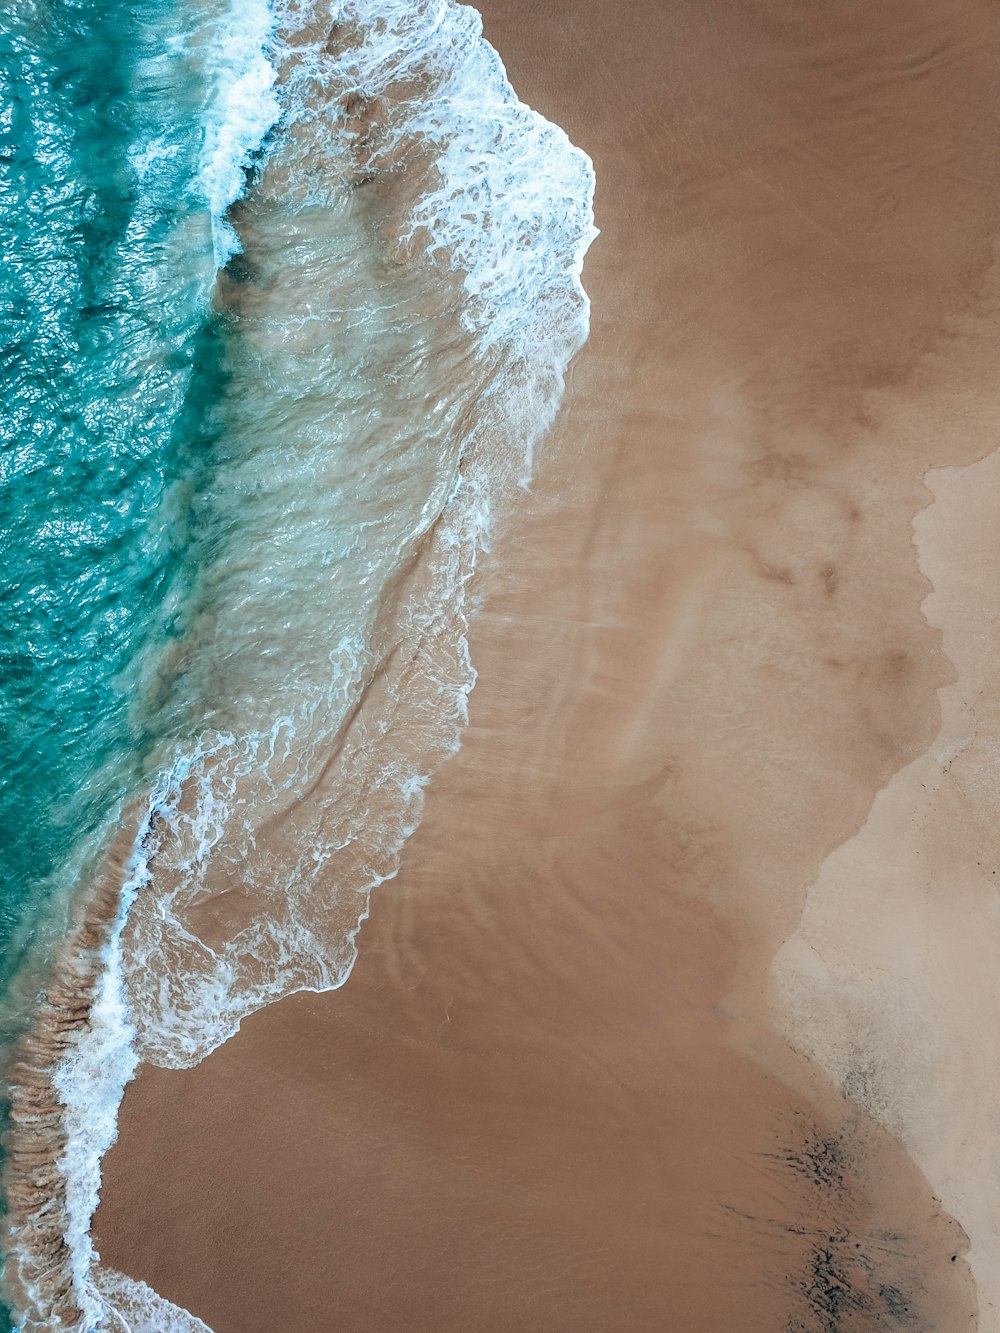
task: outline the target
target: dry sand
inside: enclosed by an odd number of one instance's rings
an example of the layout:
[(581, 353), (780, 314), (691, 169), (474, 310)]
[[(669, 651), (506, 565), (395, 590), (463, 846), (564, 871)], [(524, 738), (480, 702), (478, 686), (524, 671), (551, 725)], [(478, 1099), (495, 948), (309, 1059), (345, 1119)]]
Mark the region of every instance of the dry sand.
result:
[[(639, 0), (622, 7), (577, 0), (488, 0), (484, 20), (519, 92), (595, 157), (601, 236), (586, 265), (594, 324), (530, 495), (482, 575), (472, 649), (480, 673), (464, 748), (436, 779), (398, 881), (380, 889), (352, 979), (337, 994), (295, 997), (249, 1020), (239, 1036), (190, 1073), (145, 1070), (127, 1095), (94, 1232), (102, 1256), (226, 1333), (419, 1330), (858, 1331), (884, 1327), (956, 1332), (991, 1323), (990, 1216), (997, 1088), (993, 806), (989, 748), (998, 683), (990, 659), (1000, 505), (992, 381), (1000, 353), (990, 281), (1000, 204), (1000, 10), (971, 0), (835, 0), (821, 7), (782, 0)], [(969, 1232), (978, 1299), (964, 1258)]]

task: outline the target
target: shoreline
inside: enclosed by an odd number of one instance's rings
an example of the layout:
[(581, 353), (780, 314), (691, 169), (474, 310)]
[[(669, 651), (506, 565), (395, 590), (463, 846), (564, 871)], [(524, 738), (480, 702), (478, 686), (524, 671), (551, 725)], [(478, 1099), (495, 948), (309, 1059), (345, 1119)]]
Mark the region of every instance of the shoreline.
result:
[[(594, 321), (532, 488), (482, 573), (472, 647), (479, 674), (463, 748), (435, 779), (398, 880), (379, 891), (349, 984), (334, 995), (294, 997), (249, 1018), (239, 1036), (187, 1074), (144, 1069), (128, 1094), (95, 1228), (101, 1250), (224, 1333), (317, 1326), (334, 1307), (347, 1329), (499, 1329), (543, 1318), (547, 1328), (661, 1327), (668, 1317), (699, 1329), (868, 1328), (876, 1317), (930, 1330), (977, 1326), (963, 1236), (901, 1144), (775, 1032), (767, 969), (798, 924), (807, 888), (828, 856), (863, 827), (878, 792), (933, 742), (948, 665), (921, 608), (928, 589), (910, 540), (927, 467), (967, 461), (974, 442), (901, 434), (879, 406), (879, 390), (921, 381), (987, 273), (1000, 190), (993, 150), (995, 37), (974, 5), (894, 5), (876, 15), (843, 1), (830, 13), (643, 4), (613, 15), (599, 7), (492, 0), (484, 18), (520, 98), (561, 126), (596, 162), (601, 240), (586, 264)], [(915, 67), (934, 39), (953, 57)]]
[[(769, 970), (781, 950), (826, 949), (830, 978), (854, 967), (851, 921), (870, 918), (891, 943), (899, 916), (862, 892), (912, 809), (906, 796), (872, 845), (875, 811), (934, 750), (954, 658), (926, 604), (935, 557), (926, 485), (952, 495), (952, 529), (961, 522), (960, 480), (943, 474), (988, 454), (988, 428), (936, 433), (920, 413), (939, 399), (941, 366), (956, 357), (954, 409), (976, 394), (985, 359), (971, 312), (988, 278), (1000, 200), (998, 167), (981, 172), (1000, 104), (985, 88), (993, 72), (986, 19), (962, 2), (858, 16), (851, 57), (838, 64), (839, 14), (764, 24), (761, 11), (638, 4), (627, 15), (490, 0), (486, 27), (520, 97), (582, 144), (597, 163), (602, 242), (586, 264), (595, 321), (530, 490), (477, 577), (472, 657), (480, 674), (462, 750), (436, 775), (398, 880), (379, 890), (345, 989), (290, 997), (249, 1017), (237, 1035), (190, 1071), (144, 1068), (127, 1092), (93, 1231), (108, 1261), (226, 1333), (316, 1329), (334, 1308), (352, 1331), (504, 1329), (543, 1316), (549, 1332), (661, 1327), (668, 1316), (700, 1330), (836, 1327), (859, 1333), (877, 1316), (923, 1330), (994, 1329), (966, 1266), (962, 1188), (940, 1188), (953, 1163), (909, 1135), (907, 1080), (867, 1081), (850, 1032), (841, 1050), (793, 1025)], [(54, 1180), (38, 1163), (61, 1152), (51, 1072), (86, 1019), (104, 932), (117, 917), (121, 880), (104, 874), (70, 937), (14, 1086), (11, 1225), (37, 1224), (46, 1282), (59, 1270), (61, 1212), (35, 1206)], [(957, 61), (929, 64), (927, 81), (881, 75), (947, 25)], [(960, 580), (952, 626), (974, 633), (977, 594)], [(885, 161), (869, 162), (868, 122), (881, 127), (895, 192), (884, 198)], [(965, 1088), (952, 1070), (935, 1113), (943, 1123)], [(935, 180), (958, 142), (966, 156), (962, 179)], [(890, 1048), (877, 1022), (865, 1035), (875, 1066)], [(864, 124), (845, 114), (841, 77), (866, 113)], [(55, 1307), (77, 1319), (66, 1284), (55, 1278)], [(960, 1021), (975, 1015), (957, 980)], [(979, 1069), (975, 1095), (985, 1104), (991, 1084)], [(667, 85), (673, 121), (656, 121)], [(958, 931), (954, 967), (970, 955)]]

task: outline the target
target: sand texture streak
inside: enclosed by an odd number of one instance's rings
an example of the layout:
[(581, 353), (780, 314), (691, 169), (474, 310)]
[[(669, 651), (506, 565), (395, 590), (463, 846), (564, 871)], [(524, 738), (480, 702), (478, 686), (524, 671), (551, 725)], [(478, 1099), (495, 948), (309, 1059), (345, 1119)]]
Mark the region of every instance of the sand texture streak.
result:
[(944, 1333), (1000, 1330), (996, 1224), (1000, 1033), (995, 644), (1000, 556), (1000, 327), (994, 243), (1000, 221), (1000, 8), (974, 0), (834, 0), (822, 6), (779, 0), (483, 0), (485, 27), (519, 93), (594, 158), (600, 235), (585, 264), (593, 327), (527, 493), (477, 575), (471, 653), (479, 675), (462, 750), (436, 775), (397, 880), (378, 890), (352, 977), (337, 993), (294, 996), (249, 1018), (235, 1038), (188, 1072), (144, 1068), (127, 1093), (94, 1230), (101, 1258), (226, 1333), (490, 1333), (528, 1329), (546, 1333), (863, 1333), (878, 1328)]

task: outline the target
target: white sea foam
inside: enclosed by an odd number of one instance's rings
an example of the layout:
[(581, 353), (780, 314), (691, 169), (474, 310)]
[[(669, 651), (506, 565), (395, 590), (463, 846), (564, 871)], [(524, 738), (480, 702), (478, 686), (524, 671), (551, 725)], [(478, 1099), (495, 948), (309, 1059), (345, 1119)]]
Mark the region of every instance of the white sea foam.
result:
[[(489, 345), (504, 344), (525, 355), (554, 354), (567, 361), (579, 345), (588, 302), (580, 281), (585, 253), (596, 234), (592, 212), (593, 172), (588, 157), (572, 145), (564, 131), (518, 100), (499, 55), (483, 38), (481, 16), (471, 7), (447, 3), (418, 6), (402, 0), (384, 0), (367, 40), (344, 70), (369, 94), (380, 95), (400, 79), (433, 77), (433, 96), (415, 99), (407, 114), (406, 133), (435, 149), (437, 186), (420, 194), (398, 239), (405, 245), (425, 230), (427, 254), (462, 272), (469, 300), (464, 319)], [(551, 308), (550, 318), (541, 318), (542, 306)], [(344, 15), (362, 6), (343, 5)]]
[[(274, 451), (250, 442), (244, 459), (214, 485), (214, 503), (231, 506), (240, 556), (205, 576), (215, 600), (207, 653), (187, 666), (185, 684), (219, 696), (210, 650), (231, 643), (224, 682), (239, 705), (175, 754), (153, 786), (148, 819), (137, 844), (91, 1023), (57, 1077), (67, 1111), (66, 1171), (75, 1284), (89, 1329), (178, 1330), (206, 1327), (130, 1280), (98, 1269), (88, 1230), (123, 1090), (139, 1057), (173, 1068), (194, 1064), (233, 1034), (249, 1013), (295, 990), (331, 990), (348, 978), (371, 890), (397, 872), (401, 847), (420, 822), (428, 776), (460, 743), (476, 676), (468, 649), (468, 585), (497, 515), (529, 476), (533, 449), (558, 409), (567, 362), (588, 336), (589, 306), (580, 281), (584, 256), (593, 236), (591, 163), (560, 131), (517, 99), (474, 11), (451, 0), (343, 0), (319, 23), (323, 3), (277, 7), (278, 24), (319, 34), (283, 50), (263, 0), (236, 0), (218, 45), (200, 181), (214, 216), (216, 259), (224, 264), (239, 243), (224, 215), (242, 188), (245, 168), (278, 115), (276, 69), (281, 73), (282, 125), (301, 132), (274, 151), (293, 161), (288, 198), (327, 203), (351, 176), (347, 161), (403, 181), (399, 215), (382, 219), (377, 272), (384, 296), (339, 312), (334, 357), (343, 387), (328, 414)], [(290, 216), (287, 234), (288, 271), (269, 293), (286, 304), (286, 325), (266, 347), (249, 318), (243, 333), (258, 380), (297, 403), (329, 392), (321, 382), (293, 392), (283, 383), (320, 359), (325, 315), (310, 322), (310, 302), (323, 273), (293, 272), (299, 234)], [(324, 531), (323, 501), (334, 502), (336, 469), (349, 470), (344, 421), (359, 433), (346, 490), (388, 488), (351, 532), (314, 549), (255, 530), (253, 499), (278, 485), (275, 458), (286, 470), (272, 512), (297, 515), (302, 532)], [(461, 288), (461, 305), (446, 374), (417, 365), (408, 323), (438, 280)], [(427, 448), (426, 493), (412, 513), (392, 503), (393, 488), (377, 468), (410, 466)], [(387, 454), (379, 419), (397, 381), (425, 384), (424, 398), (396, 394), (413, 419)], [(268, 590), (284, 591), (306, 569), (316, 596), (300, 626)], [(350, 103), (352, 94), (372, 109), (367, 143)], [(280, 438), (291, 410), (279, 399), (267, 427)], [(395, 281), (416, 293), (393, 314), (389, 295)], [(252, 630), (271, 617), (286, 638), (255, 639)], [(386, 360), (386, 346), (398, 349), (399, 375)], [(272, 562), (254, 573), (246, 551)], [(357, 386), (382, 365), (365, 396)]]
[(208, 60), (208, 74), (212, 86), (205, 119), (203, 148), (199, 166), (201, 189), (211, 211), (216, 265), (221, 268), (240, 248), (238, 237), (227, 217), (228, 210), (244, 189), (244, 174), (280, 113), (274, 90), (276, 71), (265, 52), (273, 32), (274, 20), (266, 0), (231, 0), (229, 11), (214, 37)]

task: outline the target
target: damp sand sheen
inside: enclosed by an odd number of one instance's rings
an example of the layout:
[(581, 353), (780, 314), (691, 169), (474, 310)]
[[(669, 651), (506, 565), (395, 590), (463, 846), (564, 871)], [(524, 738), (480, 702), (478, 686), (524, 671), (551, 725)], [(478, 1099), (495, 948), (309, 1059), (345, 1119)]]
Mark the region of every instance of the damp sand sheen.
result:
[(3, 364), (0, 870), (0, 1028), (6, 1068), (4, 1297), (10, 1328), (244, 1333), (509, 1333), (836, 1333), (1000, 1331), (997, 1040), (993, 612), (998, 522), (995, 233), (1000, 211), (1000, 41), (992, 8), (969, 0), (887, 0), (885, 5), (659, 0), (490, 0), (478, 7), (413, 0), (111, 0), (97, 8), (28, 0), (0, 18), (0, 205), (10, 239), (0, 273)]

